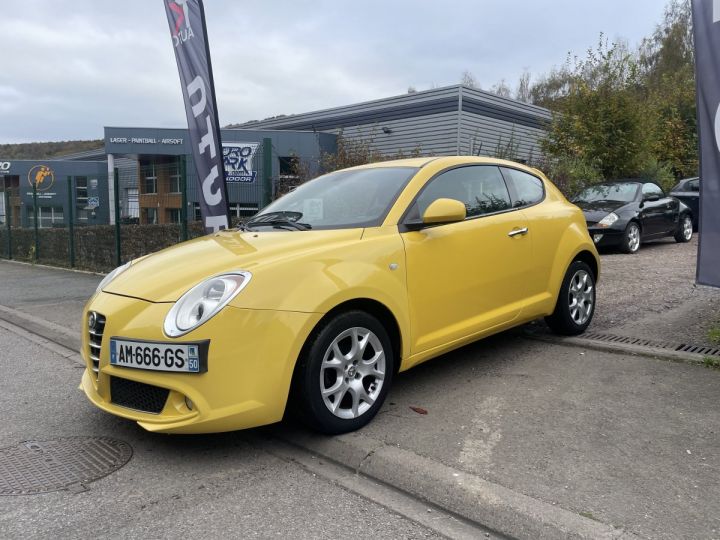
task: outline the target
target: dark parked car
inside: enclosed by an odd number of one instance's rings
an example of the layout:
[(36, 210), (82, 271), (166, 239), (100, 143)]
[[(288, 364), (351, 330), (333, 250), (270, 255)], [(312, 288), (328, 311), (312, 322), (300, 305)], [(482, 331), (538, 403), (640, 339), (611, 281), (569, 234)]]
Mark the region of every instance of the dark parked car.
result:
[(693, 237), (692, 212), (689, 207), (674, 197), (667, 196), (657, 184), (641, 180), (619, 180), (589, 187), (574, 197), (573, 202), (583, 210), (591, 236), (597, 247), (614, 246), (626, 253), (636, 253), (643, 242), (673, 235), (677, 242), (687, 242)]
[(700, 178), (696, 177), (681, 180), (670, 192), (671, 195), (677, 198), (689, 207), (692, 213), (694, 230), (698, 229), (699, 212)]

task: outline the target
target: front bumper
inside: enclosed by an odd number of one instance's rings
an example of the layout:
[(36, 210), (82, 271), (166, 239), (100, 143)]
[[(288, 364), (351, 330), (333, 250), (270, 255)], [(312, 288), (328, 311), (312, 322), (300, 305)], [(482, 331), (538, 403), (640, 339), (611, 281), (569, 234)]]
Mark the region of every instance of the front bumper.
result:
[(616, 247), (620, 245), (622, 241), (624, 231), (614, 229), (611, 227), (606, 228), (596, 227), (589, 227), (588, 229), (590, 236), (596, 247)]
[[(155, 303), (101, 292), (85, 307), (82, 328), (86, 329), (89, 310), (106, 316), (101, 345), (98, 372), (94, 373), (89, 351), (89, 334), (85, 330), (82, 341), (82, 354), (87, 366), (82, 378), (81, 388), (93, 404), (109, 413), (136, 421), (142, 427), (150, 431), (173, 433), (209, 433), (249, 428), (279, 421), (284, 414), (294, 366), (306, 338), (323, 314), (265, 310), (249, 310), (228, 306), (202, 326), (180, 338), (172, 339), (163, 335), (161, 326), (173, 303)], [(124, 337), (140, 340), (174, 342), (210, 340), (207, 372), (198, 374), (157, 372), (109, 365), (109, 341), (111, 337)], [(167, 390), (167, 397), (158, 414), (115, 404), (111, 394), (111, 377), (142, 383), (136, 387)]]

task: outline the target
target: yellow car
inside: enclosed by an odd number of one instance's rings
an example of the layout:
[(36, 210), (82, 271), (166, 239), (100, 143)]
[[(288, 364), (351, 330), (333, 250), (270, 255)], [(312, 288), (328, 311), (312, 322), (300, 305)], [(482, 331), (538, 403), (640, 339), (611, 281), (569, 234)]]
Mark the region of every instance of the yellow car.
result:
[(87, 364), (81, 386), (90, 401), (103, 410), (135, 421), (146, 430), (171, 433), (206, 433), (242, 429), (280, 421), (287, 408), (296, 411), (311, 426), (328, 434), (355, 430), (371, 420), (383, 403), (395, 375), (427, 360), (494, 333), (543, 317), (552, 329), (563, 334), (580, 334), (593, 317), (599, 260), (581, 211), (569, 202), (540, 171), (507, 161), (470, 157), (438, 157), (391, 161), (341, 170), (314, 179), (269, 205), (239, 229), (224, 231), (187, 242), (121, 266), (105, 277), (84, 310), (82, 353)]

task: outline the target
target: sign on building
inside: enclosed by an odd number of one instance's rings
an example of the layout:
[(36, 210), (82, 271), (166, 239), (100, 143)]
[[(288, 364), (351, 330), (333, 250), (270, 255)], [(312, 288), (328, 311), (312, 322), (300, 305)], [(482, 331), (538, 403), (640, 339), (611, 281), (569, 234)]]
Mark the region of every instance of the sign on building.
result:
[(255, 168), (253, 159), (259, 144), (255, 143), (231, 142), (222, 142), (226, 183), (251, 183), (256, 180), (257, 172)]

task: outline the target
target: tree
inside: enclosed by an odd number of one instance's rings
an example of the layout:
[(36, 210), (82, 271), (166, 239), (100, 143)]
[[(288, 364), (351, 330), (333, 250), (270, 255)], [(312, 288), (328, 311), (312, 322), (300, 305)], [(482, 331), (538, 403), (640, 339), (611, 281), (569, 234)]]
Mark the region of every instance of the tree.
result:
[(564, 87), (556, 86), (562, 93), (555, 98), (553, 118), (548, 136), (541, 144), (544, 151), (551, 156), (578, 158), (593, 165), (607, 178), (617, 178), (637, 175), (650, 156), (652, 141), (647, 125), (648, 108), (639, 91), (641, 85), (640, 74), (637, 58), (622, 43), (610, 45), (602, 36), (596, 49), (589, 50), (585, 59), (576, 61), (572, 67), (566, 66), (562, 76)]
[(475, 89), (480, 89), (480, 85), (477, 82), (473, 74), (469, 70), (465, 70), (462, 75), (461, 80), (461, 84), (468, 87)]
[(531, 86), (531, 76), (527, 69), (523, 71), (523, 72), (519, 79), (517, 88), (515, 94), (515, 99), (527, 103), (532, 103)]
[(512, 98), (512, 92), (509, 86), (506, 84), (505, 79), (500, 79), (502, 80), (491, 87), (490, 92), (491, 92), (501, 97), (508, 98)]

